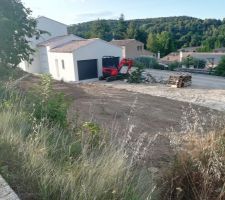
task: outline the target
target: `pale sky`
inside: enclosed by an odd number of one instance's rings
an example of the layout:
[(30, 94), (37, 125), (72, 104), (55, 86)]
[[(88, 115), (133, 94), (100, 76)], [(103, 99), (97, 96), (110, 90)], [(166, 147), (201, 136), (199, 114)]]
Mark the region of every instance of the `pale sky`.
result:
[(147, 18), (157, 17), (174, 16), (179, 16), (183, 15), (196, 17), (201, 18), (212, 18), (221, 19), (225, 18), (225, 0), (22, 0), (25, 4), (25, 6), (31, 8), (34, 17), (41, 16), (45, 16), (67, 24), (74, 24), (87, 21), (95, 20), (99, 18), (102, 19), (117, 19), (122, 12), (124, 14), (126, 19)]

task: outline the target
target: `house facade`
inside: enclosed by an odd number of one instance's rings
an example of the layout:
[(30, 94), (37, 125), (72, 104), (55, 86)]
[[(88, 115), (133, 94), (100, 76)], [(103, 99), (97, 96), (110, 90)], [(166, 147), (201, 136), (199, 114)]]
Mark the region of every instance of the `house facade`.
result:
[(221, 60), (224, 55), (225, 57), (225, 53), (207, 52), (185, 52), (181, 51), (179, 52), (175, 52), (171, 53), (168, 55), (160, 59), (160, 62), (165, 64), (169, 64), (173, 62), (181, 62), (185, 59), (189, 57), (192, 57), (198, 59), (205, 60), (206, 62), (206, 67), (209, 68), (214, 68), (218, 65)]
[(144, 49), (144, 44), (141, 42), (134, 39), (127, 39), (125, 40), (112, 40), (111, 43), (112, 44), (122, 47), (123, 53), (123, 58), (129, 58), (134, 59), (141, 56), (153, 56), (153, 53), (150, 52)]
[(41, 17), (37, 19), (38, 25), (38, 29), (43, 30), (49, 33), (42, 35), (40, 39), (36, 40), (34, 37), (30, 41), (31, 46), (35, 49), (35, 54), (32, 56), (33, 60), (32, 65), (27, 62), (21, 62), (19, 66), (21, 68), (25, 71), (32, 73), (42, 74), (44, 73), (51, 74), (54, 79), (67, 81), (69, 82), (76, 81), (76, 82), (80, 81), (93, 80), (97, 78), (102, 75), (102, 63), (105, 56), (111, 56), (118, 57), (120, 60), (122, 57), (122, 48), (97, 38), (87, 40), (74, 35), (67, 35), (67, 25), (61, 23), (45, 17)]

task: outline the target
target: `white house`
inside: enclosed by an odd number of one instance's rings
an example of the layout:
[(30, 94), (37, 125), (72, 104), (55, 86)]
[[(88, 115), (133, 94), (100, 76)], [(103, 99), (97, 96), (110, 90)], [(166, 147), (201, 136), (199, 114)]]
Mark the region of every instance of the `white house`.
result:
[[(40, 17), (37, 19), (38, 23), (38, 29), (46, 31), (51, 34), (43, 34), (39, 40), (37, 40), (34, 37), (30, 42), (32, 46), (37, 52), (32, 56), (34, 61), (30, 64), (26, 62), (22, 62), (19, 66), (24, 70), (31, 73), (48, 73), (52, 75), (54, 79), (68, 81), (81, 81), (95, 79), (102, 75), (102, 65), (103, 59), (110, 59), (109, 56), (119, 57), (117, 59), (122, 59), (122, 48), (97, 38), (93, 39), (84, 39), (74, 35), (67, 35), (67, 25), (55, 21), (45, 17)], [(104, 56), (108, 56), (108, 58), (103, 58)]]

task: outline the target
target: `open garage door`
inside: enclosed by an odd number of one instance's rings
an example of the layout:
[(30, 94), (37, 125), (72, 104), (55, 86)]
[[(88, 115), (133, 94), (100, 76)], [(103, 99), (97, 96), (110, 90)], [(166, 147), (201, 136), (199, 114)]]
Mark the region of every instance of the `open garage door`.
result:
[(97, 59), (93, 59), (91, 60), (85, 60), (77, 61), (78, 71), (79, 80), (81, 81), (82, 80), (86, 80), (91, 79), (98, 78), (98, 72), (97, 63)]
[(113, 66), (118, 67), (120, 60), (120, 58), (118, 57), (113, 57), (107, 56), (109, 57), (106, 56), (104, 57), (103, 57), (102, 61), (103, 67), (112, 67)]

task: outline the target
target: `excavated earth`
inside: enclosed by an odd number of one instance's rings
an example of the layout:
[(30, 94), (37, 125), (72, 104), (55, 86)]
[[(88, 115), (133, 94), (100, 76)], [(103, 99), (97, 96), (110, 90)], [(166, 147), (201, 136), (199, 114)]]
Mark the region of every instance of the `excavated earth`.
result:
[[(94, 83), (73, 84), (60, 82), (55, 82), (54, 87), (57, 91), (61, 91), (73, 99), (72, 104), (69, 110), (69, 118), (75, 117), (81, 121), (93, 121), (97, 123), (106, 130), (114, 137), (124, 141), (130, 145), (128, 145), (134, 152), (138, 150), (139, 157), (149, 164), (149, 166), (159, 168), (168, 163), (173, 153), (168, 137), (169, 133), (180, 132), (187, 127), (187, 123), (189, 128), (196, 122), (196, 116), (200, 124), (202, 120), (201, 129), (202, 127), (204, 131), (213, 129), (223, 120), (224, 113), (213, 109), (179, 101), (169, 99), (162, 97), (151, 96), (151, 95), (134, 92)], [(27, 91), (31, 86), (37, 84), (39, 81), (39, 77), (31, 76), (20, 82), (20, 88)], [(193, 112), (195, 116), (192, 116)]]

